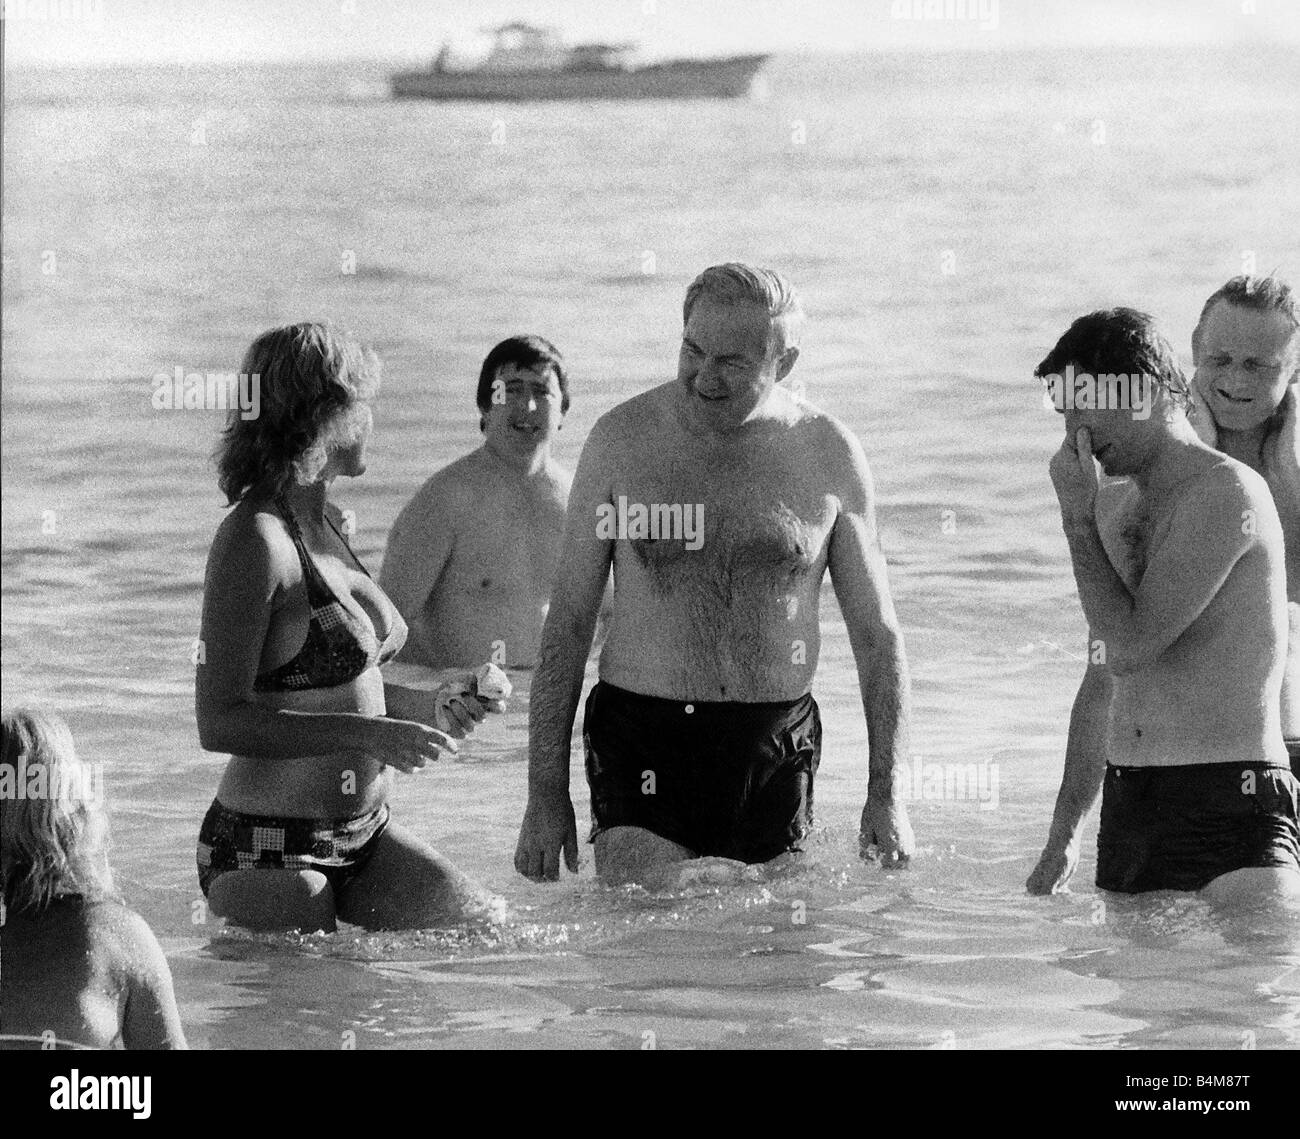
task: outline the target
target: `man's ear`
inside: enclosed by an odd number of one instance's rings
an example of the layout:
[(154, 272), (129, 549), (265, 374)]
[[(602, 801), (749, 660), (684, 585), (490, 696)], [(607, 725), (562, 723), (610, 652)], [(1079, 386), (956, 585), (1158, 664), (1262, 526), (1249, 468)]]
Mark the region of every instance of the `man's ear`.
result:
[(789, 375), (795, 364), (800, 354), (798, 347), (790, 347), (783, 353), (778, 366), (777, 375), (777, 382), (779, 382)]

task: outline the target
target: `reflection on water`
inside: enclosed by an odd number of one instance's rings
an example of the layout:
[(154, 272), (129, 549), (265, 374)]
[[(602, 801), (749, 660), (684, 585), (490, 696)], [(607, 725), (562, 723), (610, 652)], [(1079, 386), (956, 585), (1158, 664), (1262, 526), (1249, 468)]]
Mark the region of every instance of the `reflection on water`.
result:
[(1236, 936), (1195, 897), (1155, 896), (1101, 909), (1090, 893), (1034, 900), (1007, 889), (951, 889), (943, 861), (887, 874), (843, 859), (852, 832), (824, 828), (801, 866), (764, 883), (649, 894), (636, 887), (608, 889), (585, 877), (549, 888), (494, 930), (267, 936), (227, 930), (210, 939), (168, 946), (180, 985), (206, 993), (191, 1033), (195, 1043), (213, 1046), (432, 1047), (884, 1047), (927, 1048), (1164, 1046), (1225, 1048), (1294, 1046), (1300, 985), (1300, 926), (1293, 916), (1274, 928), (1272, 943)]

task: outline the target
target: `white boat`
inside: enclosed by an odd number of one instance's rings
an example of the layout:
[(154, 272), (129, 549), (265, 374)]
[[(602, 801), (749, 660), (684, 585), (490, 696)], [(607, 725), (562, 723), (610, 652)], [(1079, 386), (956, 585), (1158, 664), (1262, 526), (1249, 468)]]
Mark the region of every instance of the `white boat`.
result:
[(679, 59), (634, 66), (628, 59), (634, 45), (596, 43), (567, 46), (553, 30), (516, 22), (489, 29), (494, 38), (491, 50), (482, 60), (460, 60), (448, 44), (426, 70), (397, 73), (390, 78), (393, 97), (453, 100), (510, 100), (668, 98), (726, 98), (746, 95), (758, 70), (769, 57), (765, 54), (709, 59)]

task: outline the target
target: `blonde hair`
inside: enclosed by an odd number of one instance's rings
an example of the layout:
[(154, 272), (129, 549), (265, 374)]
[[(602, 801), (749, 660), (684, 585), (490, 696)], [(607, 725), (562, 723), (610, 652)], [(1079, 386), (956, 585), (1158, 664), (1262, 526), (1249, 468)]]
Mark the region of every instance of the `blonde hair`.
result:
[(116, 896), (107, 859), (108, 823), (98, 794), (91, 793), (91, 770), (78, 758), (70, 730), (61, 718), (39, 710), (21, 709), (5, 715), (0, 725), (0, 889), (6, 905), (16, 910), (41, 910), (59, 893), (77, 893), (91, 899)]
[(268, 330), (255, 339), (245, 355), (240, 370), (260, 386), (259, 414), (247, 420), (240, 409), (232, 408), (216, 452), (220, 487), (231, 506), (254, 490), (275, 497), (292, 484), (308, 485), (318, 479), (327, 462), (331, 446), (350, 444), (364, 428), (370, 412), (363, 405), (377, 394), (382, 366), (376, 354), (340, 329), (326, 322), (306, 322)]

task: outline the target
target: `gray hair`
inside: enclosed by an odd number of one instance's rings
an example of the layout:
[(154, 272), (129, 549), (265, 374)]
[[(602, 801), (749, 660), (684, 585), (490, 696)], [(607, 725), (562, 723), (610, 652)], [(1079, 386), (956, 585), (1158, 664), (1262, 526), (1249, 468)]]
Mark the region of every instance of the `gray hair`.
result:
[(705, 295), (723, 303), (751, 303), (762, 307), (768, 314), (778, 345), (778, 354), (797, 345), (804, 315), (800, 300), (788, 278), (776, 271), (733, 262), (709, 267), (697, 276), (687, 288), (683, 308), (683, 323), (688, 322), (695, 303)]

